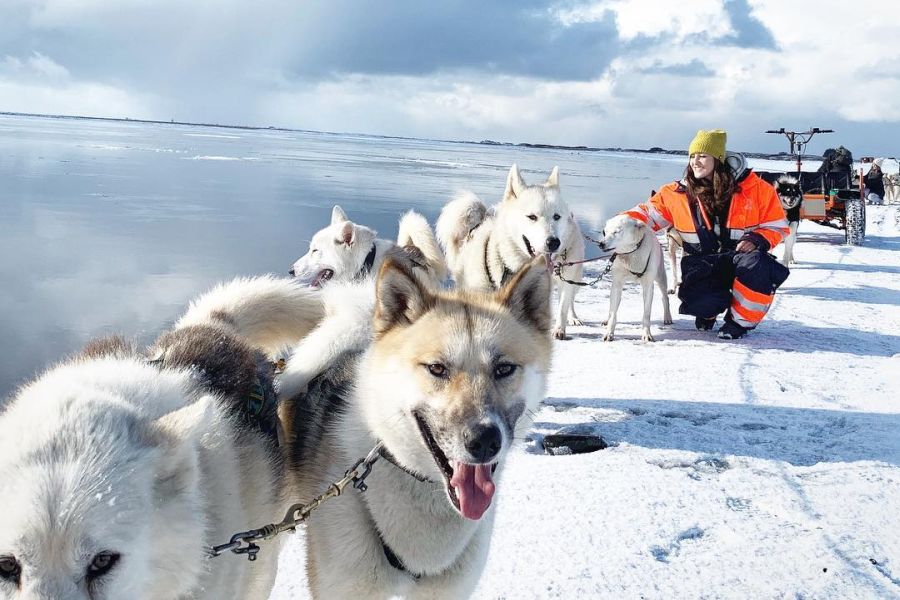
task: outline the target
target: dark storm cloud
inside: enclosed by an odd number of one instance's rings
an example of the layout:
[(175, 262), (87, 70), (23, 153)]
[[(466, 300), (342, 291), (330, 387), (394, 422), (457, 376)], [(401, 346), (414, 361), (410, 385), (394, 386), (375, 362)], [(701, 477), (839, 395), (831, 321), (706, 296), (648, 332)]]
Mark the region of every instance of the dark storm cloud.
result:
[(590, 80), (600, 75), (619, 48), (614, 20), (611, 15), (602, 21), (564, 26), (551, 15), (548, 3), (535, 1), (473, 2), (358, 2), (344, 0), (321, 5), (308, 17), (315, 25), (306, 28), (306, 38), (298, 45), (299, 55), (292, 62), (292, 73), (305, 77), (320, 77), (335, 73), (371, 73), (421, 76), (443, 70), (468, 69), (500, 74), (522, 75), (555, 80)]
[(38, 52), (63, 65), (74, 77), (139, 88), (165, 95), (178, 89), (218, 86), (220, 93), (247, 86), (248, 81), (315, 80), (346, 74), (361, 74), (422, 76), (442, 71), (463, 70), (561, 80), (589, 80), (600, 75), (619, 49), (613, 17), (601, 21), (564, 26), (551, 13), (552, 5), (535, 0), (484, 2), (469, 1), (425, 2), (406, 0), (388, 2), (339, 0), (308, 2), (277, 0), (255, 4), (247, 2), (189, 3), (167, 0), (116, 7), (116, 3), (87, 2), (87, 7), (77, 11), (55, 2), (29, 3), (14, 0), (0, 8), (0, 55), (23, 57)]

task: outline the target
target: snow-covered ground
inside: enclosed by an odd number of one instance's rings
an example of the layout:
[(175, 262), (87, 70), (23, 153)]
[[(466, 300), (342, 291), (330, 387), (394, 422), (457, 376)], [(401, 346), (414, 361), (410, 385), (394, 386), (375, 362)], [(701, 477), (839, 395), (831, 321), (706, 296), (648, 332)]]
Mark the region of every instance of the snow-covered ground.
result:
[[(692, 318), (676, 316), (675, 325), (663, 328), (658, 297), (654, 305), (654, 343), (640, 342), (640, 289), (628, 287), (620, 309), (616, 341), (604, 344), (600, 325), (609, 304), (605, 285), (578, 293), (578, 311), (588, 324), (570, 330), (573, 340), (557, 343), (548, 396), (536, 420), (531, 441), (515, 450), (498, 488), (497, 516), (490, 553), (476, 598), (900, 598), (900, 246), (900, 206), (868, 207), (868, 232), (864, 247), (843, 246), (843, 233), (804, 221), (794, 253), (798, 260), (762, 326), (741, 341), (721, 341), (711, 332), (695, 332)], [(541, 436), (565, 428), (599, 433), (611, 448), (586, 455), (550, 456), (540, 452)], [(273, 600), (305, 597), (302, 531), (285, 548)]]

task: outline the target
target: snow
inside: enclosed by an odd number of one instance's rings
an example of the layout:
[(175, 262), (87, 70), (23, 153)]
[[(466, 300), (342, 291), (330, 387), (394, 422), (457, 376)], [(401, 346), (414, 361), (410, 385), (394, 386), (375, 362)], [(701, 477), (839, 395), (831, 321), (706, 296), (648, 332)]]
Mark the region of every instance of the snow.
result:
[[(654, 343), (640, 342), (640, 289), (627, 287), (619, 313), (616, 341), (604, 343), (600, 324), (608, 307), (608, 290), (603, 284), (581, 291), (575, 300), (586, 326), (570, 328), (570, 341), (557, 342), (548, 396), (538, 415), (529, 441), (513, 449), (495, 497), (497, 511), (491, 549), (475, 598), (900, 598), (900, 407), (896, 393), (900, 380), (900, 206), (868, 207), (868, 228), (865, 246), (843, 246), (843, 233), (803, 221), (795, 254), (798, 260), (763, 324), (742, 341), (724, 341), (693, 328), (693, 318), (677, 315), (673, 326), (663, 327), (658, 297), (654, 304)], [(290, 539), (281, 556), (279, 577), (271, 599), (307, 598), (302, 531)], [(541, 436), (565, 428), (601, 434), (611, 447), (589, 454), (550, 457), (539, 450)]]

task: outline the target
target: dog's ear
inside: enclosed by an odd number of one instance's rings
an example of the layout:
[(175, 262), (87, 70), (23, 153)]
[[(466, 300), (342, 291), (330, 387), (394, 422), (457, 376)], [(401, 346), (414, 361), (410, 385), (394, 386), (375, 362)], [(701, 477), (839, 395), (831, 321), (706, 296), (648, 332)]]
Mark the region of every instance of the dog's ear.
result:
[(376, 296), (374, 320), (374, 331), (378, 338), (393, 327), (411, 324), (434, 306), (435, 298), (419, 281), (412, 271), (408, 262), (389, 255), (384, 261), (380, 269), (376, 284)]
[(156, 506), (161, 508), (174, 499), (195, 496), (196, 489), (199, 484), (200, 469), (196, 449), (200, 438), (208, 428), (215, 425), (215, 417), (212, 397), (205, 397), (193, 403), (170, 413), (156, 420), (152, 425), (151, 435), (161, 452), (156, 468), (153, 487)]
[(332, 225), (344, 222), (349, 221), (348, 217), (339, 205), (334, 205), (332, 212), (331, 223)]
[(504, 200), (509, 199), (513, 199), (519, 196), (526, 186), (526, 185), (519, 171), (517, 164), (514, 163), (511, 167), (509, 172), (504, 195)]
[(348, 246), (352, 244), (354, 240), (354, 227), (353, 223), (349, 221), (345, 221), (341, 229), (340, 236), (341, 241)]
[(534, 327), (541, 332), (549, 334), (551, 322), (550, 299), (552, 287), (545, 257), (539, 256), (530, 263), (522, 267), (502, 289), (498, 291), (496, 296), (499, 302), (507, 306), (518, 319)]
[(559, 173), (558, 166), (554, 166), (545, 184), (547, 186), (552, 186), (559, 187)]

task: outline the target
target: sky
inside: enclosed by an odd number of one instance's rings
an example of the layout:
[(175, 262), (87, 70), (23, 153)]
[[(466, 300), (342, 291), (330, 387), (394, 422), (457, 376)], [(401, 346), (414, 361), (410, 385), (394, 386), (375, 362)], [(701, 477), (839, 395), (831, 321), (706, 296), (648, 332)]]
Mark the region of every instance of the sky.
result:
[(600, 147), (685, 148), (697, 129), (726, 128), (733, 151), (787, 152), (786, 138), (762, 133), (767, 129), (831, 128), (837, 133), (815, 137), (807, 150), (813, 154), (842, 143), (859, 156), (900, 156), (900, 18), (887, 1), (761, 0), (440, 1), (312, 0), (1, 0), (0, 11), (0, 111), (222, 123), (456, 140), (488, 140)]

